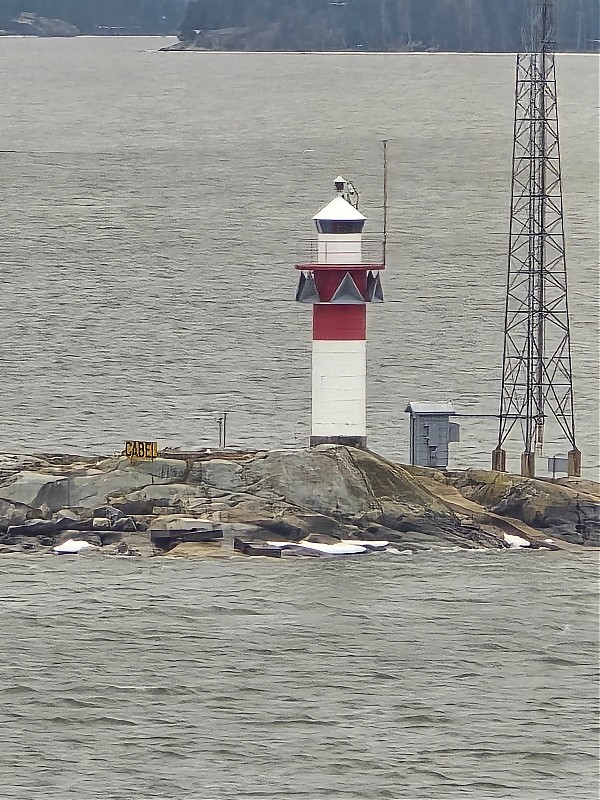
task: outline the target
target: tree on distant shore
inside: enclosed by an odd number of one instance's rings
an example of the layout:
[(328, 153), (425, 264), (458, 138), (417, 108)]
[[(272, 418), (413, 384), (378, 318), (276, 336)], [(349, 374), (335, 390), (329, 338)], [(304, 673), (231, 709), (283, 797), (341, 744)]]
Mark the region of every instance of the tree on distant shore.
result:
[[(514, 51), (522, 48), (521, 32), (527, 25), (529, 0), (188, 0), (31, 0), (0, 0), (0, 27), (6, 27), (24, 11), (73, 23), (84, 33), (95, 33), (99, 27), (120, 28), (147, 33), (164, 33), (180, 31), (180, 39), (192, 40), (196, 32), (232, 28), (249, 28), (248, 47), (253, 38), (269, 32), (271, 46), (283, 49), (330, 49), (345, 48), (377, 50), (432, 49), (467, 51)], [(597, 49), (593, 41), (599, 39), (599, 0), (554, 0), (559, 48), (570, 50)]]
[[(528, 7), (531, 0), (189, 0), (180, 30), (180, 38), (192, 40), (196, 32), (249, 26), (254, 32), (262, 32), (277, 24), (282, 46), (297, 49), (311, 48), (322, 49), (333, 46), (382, 50), (433, 48), (437, 49), (467, 51), (513, 51), (522, 49), (522, 31), (528, 27)], [(565, 49), (594, 49), (593, 40), (598, 38), (598, 0), (555, 0), (558, 45)]]
[(30, 12), (45, 17), (61, 19), (77, 26), (83, 33), (94, 33), (100, 26), (135, 29), (149, 33), (174, 32), (178, 30), (187, 4), (186, 0), (0, 0), (0, 26), (6, 26), (23, 12)]

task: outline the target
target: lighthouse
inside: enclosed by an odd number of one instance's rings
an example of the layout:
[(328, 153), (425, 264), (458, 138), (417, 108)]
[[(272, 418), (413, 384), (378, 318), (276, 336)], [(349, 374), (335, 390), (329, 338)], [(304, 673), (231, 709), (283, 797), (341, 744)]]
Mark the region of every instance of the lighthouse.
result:
[(316, 236), (311, 261), (295, 265), (300, 272), (296, 301), (312, 305), (312, 420), (310, 446), (328, 443), (366, 447), (366, 378), (367, 304), (384, 302), (379, 272), (384, 268), (383, 260), (365, 258), (363, 236), (366, 218), (358, 209), (358, 196), (352, 184), (340, 176), (333, 181), (338, 194), (314, 218)]

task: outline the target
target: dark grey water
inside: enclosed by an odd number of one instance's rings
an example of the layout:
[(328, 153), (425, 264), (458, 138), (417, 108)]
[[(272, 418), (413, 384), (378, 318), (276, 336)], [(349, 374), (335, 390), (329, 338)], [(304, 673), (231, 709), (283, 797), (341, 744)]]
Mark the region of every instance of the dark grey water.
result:
[(596, 800), (598, 788), (597, 739), (597, 566), (595, 556), (538, 553), (447, 552), (341, 561), (274, 561), (238, 559), (202, 562), (3, 557), (0, 562), (1, 653), (0, 658), (0, 780), (2, 800), (292, 800), (419, 800), (492, 800)]
[[(157, 438), (165, 445), (214, 444), (218, 412), (228, 409), (232, 445), (268, 447), (297, 444), (308, 437), (310, 328), (307, 310), (293, 306), (294, 262), (301, 257), (313, 214), (330, 196), (330, 179), (341, 171), (350, 175), (363, 191), (363, 207), (380, 226), (379, 139), (390, 136), (393, 233), (385, 304), (370, 317), (370, 424), (372, 448), (401, 459), (406, 453), (405, 400), (452, 397), (465, 410), (494, 413), (498, 388), (511, 142), (513, 59), (508, 56), (437, 56), (156, 54), (156, 39), (50, 41), (0, 39), (0, 147), (1, 201), (0, 258), (0, 447), (4, 450), (120, 450), (126, 436)], [(190, 562), (1, 557), (0, 564), (0, 797), (4, 800), (397, 800), (492, 800), (586, 800), (597, 797), (597, 564), (594, 557), (547, 553), (449, 553), (357, 561), (280, 563), (238, 560)], [(597, 60), (589, 56), (559, 58), (580, 443), (589, 469), (600, 462), (597, 452)], [(489, 422), (468, 421), (454, 463), (485, 464), (495, 436)]]
[[(385, 281), (387, 304), (370, 311), (369, 422), (371, 447), (394, 458), (406, 458), (408, 425), (403, 411), (408, 399), (453, 399), (463, 411), (496, 413), (499, 386), (509, 199), (514, 73), (514, 56), (465, 55), (163, 54), (152, 52), (164, 41), (153, 39), (78, 39), (73, 41), (4, 39), (0, 43), (0, 157), (2, 226), (0, 231), (1, 337), (0, 443), (3, 449), (121, 450), (125, 438), (156, 438), (164, 445), (216, 444), (218, 412), (228, 409), (231, 445), (268, 447), (306, 443), (310, 428), (310, 310), (292, 303), (296, 277), (293, 264), (303, 257), (313, 215), (331, 196), (331, 179), (341, 171), (356, 180), (373, 231), (381, 227), (380, 138), (390, 136), (392, 241)], [(598, 244), (597, 57), (581, 55), (558, 57), (569, 246), (579, 442), (590, 477), (598, 468)], [(463, 420), (463, 443), (454, 450), (455, 465), (487, 464), (496, 439), (494, 420)], [(549, 455), (563, 448), (548, 439)], [(514, 442), (512, 465), (521, 450)]]

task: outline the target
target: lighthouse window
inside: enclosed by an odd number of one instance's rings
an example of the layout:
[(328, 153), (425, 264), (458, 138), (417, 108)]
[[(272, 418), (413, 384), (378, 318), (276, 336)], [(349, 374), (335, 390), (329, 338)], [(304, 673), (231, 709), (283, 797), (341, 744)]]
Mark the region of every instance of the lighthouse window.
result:
[(364, 226), (364, 220), (316, 220), (317, 229), (320, 233), (327, 234), (344, 234), (361, 233)]

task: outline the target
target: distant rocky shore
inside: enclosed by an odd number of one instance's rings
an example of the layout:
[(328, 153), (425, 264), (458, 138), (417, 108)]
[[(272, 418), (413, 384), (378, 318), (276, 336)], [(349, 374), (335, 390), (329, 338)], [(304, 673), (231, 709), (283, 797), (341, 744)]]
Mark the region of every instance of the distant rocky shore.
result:
[(29, 36), (45, 38), (62, 37), (75, 37), (82, 34), (98, 36), (125, 36), (148, 35), (172, 35), (172, 31), (142, 29), (135, 26), (107, 26), (89, 25), (82, 31), (76, 25), (63, 19), (46, 17), (32, 12), (23, 12), (13, 16), (7, 15), (2, 16), (0, 8), (0, 36)]
[[(0, 455), (0, 553), (48, 553), (69, 539), (95, 544), (94, 553), (180, 556), (233, 555), (232, 542), (235, 536), (253, 540), (333, 542), (341, 540), (388, 540), (401, 549), (422, 550), (443, 547), (503, 549), (514, 541), (555, 550), (576, 550), (600, 545), (600, 505), (598, 485), (587, 481), (550, 482), (479, 470), (443, 472), (395, 464), (371, 452), (341, 446), (322, 446), (310, 449), (239, 452), (229, 451), (163, 452), (155, 460), (139, 461), (121, 457), (85, 457), (62, 455)], [(225, 533), (222, 542), (207, 544), (194, 534), (181, 534), (191, 520), (211, 522)]]
[[(264, 27), (254, 27), (244, 26), (207, 30), (194, 31), (192, 37), (188, 38), (180, 33), (178, 42), (160, 49), (164, 52), (195, 51), (279, 52), (329, 52), (333, 51), (368, 52), (369, 48), (359, 47), (348, 47), (339, 37), (325, 43), (321, 36), (304, 38), (300, 40), (295, 36), (286, 35), (281, 22), (274, 22)], [(402, 46), (395, 46), (392, 52), (436, 52), (439, 48), (426, 46), (419, 42), (412, 42)]]
[(45, 37), (72, 37), (77, 36), (81, 33), (78, 28), (70, 23), (60, 19), (49, 18), (28, 12), (23, 12), (12, 19), (8, 20), (0, 30), (0, 35), (19, 35)]

